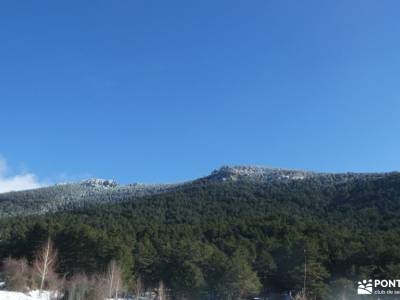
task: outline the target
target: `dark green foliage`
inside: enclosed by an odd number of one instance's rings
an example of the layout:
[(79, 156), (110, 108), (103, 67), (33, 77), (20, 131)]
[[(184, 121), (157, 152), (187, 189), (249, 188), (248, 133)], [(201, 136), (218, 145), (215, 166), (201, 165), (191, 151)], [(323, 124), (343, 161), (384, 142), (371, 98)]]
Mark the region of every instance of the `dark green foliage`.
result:
[(361, 278), (379, 277), (398, 278), (400, 270), (400, 174), (390, 174), (385, 176), (362, 180), (350, 177), (345, 181), (336, 181), (332, 178), (296, 180), (263, 184), (245, 180), (218, 182), (202, 180), (179, 187), (170, 192), (118, 203), (92, 206), (68, 212), (21, 218), (0, 220), (0, 254), (3, 258), (9, 255), (31, 257), (32, 250), (48, 233), (52, 235), (60, 254), (59, 271), (69, 276), (84, 271), (90, 274), (104, 269), (108, 262), (115, 257), (125, 268), (125, 276), (133, 281), (134, 276), (140, 276), (148, 287), (155, 286), (162, 280), (175, 298), (206, 299), (241, 299), (259, 292), (298, 290), (303, 287), (304, 253), (306, 249), (308, 265), (307, 289), (321, 299), (333, 291), (345, 294), (349, 293), (349, 283)]

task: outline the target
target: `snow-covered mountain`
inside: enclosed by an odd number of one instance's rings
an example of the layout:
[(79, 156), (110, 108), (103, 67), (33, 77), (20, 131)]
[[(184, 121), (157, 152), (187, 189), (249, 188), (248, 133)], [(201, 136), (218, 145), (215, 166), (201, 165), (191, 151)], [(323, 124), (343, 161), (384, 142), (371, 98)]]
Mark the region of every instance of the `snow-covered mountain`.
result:
[(172, 184), (141, 184), (137, 183), (125, 185), (120, 185), (115, 180), (101, 179), (90, 179), (75, 183), (65, 183), (43, 188), (16, 192), (12, 192), (0, 194), (0, 217), (23, 215), (41, 214), (49, 212), (55, 212), (61, 210), (68, 210), (85, 207), (96, 204), (125, 201), (130, 201), (141, 197), (164, 193), (186, 186), (195, 184), (199, 182), (206, 183), (215, 184), (227, 182), (244, 181), (253, 182), (258, 184), (287, 183), (295, 181), (306, 183), (312, 181), (325, 185), (338, 184), (353, 180), (372, 180), (383, 177), (390, 173), (321, 173), (298, 170), (290, 170), (284, 169), (253, 166), (224, 166), (219, 169), (214, 171), (210, 175), (195, 180), (182, 183)]
[(363, 180), (367, 179), (380, 178), (390, 173), (329, 173), (315, 172), (300, 170), (273, 168), (258, 166), (224, 166), (219, 169), (212, 172), (207, 178), (214, 181), (243, 180), (255, 181), (264, 183), (277, 182), (286, 182), (296, 180), (302, 180), (311, 179), (321, 181), (326, 183), (333, 182), (344, 182), (350, 180)]
[(90, 179), (75, 183), (67, 183), (57, 184), (53, 186), (40, 188), (31, 190), (4, 193), (0, 194), (0, 217), (22, 215), (42, 214), (49, 212), (55, 212), (60, 210), (80, 208), (99, 203), (118, 202), (169, 191), (177, 185), (173, 184), (139, 184), (119, 185), (115, 180), (93, 179)]

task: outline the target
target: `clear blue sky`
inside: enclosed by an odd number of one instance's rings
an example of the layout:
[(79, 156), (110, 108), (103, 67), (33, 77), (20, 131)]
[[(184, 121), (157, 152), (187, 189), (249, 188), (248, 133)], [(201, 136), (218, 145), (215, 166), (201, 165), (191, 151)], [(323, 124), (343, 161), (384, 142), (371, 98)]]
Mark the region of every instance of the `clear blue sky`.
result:
[(8, 176), (24, 171), (32, 172), (41, 180), (55, 181), (89, 176), (114, 178), (122, 182), (173, 182), (201, 176), (224, 164), (251, 164), (325, 171), (384, 171), (400, 169), (400, 1), (319, 1), (213, 0), (191, 1), (116, 0), (100, 1), (9, 1), (0, 3), (0, 153), (9, 165)]

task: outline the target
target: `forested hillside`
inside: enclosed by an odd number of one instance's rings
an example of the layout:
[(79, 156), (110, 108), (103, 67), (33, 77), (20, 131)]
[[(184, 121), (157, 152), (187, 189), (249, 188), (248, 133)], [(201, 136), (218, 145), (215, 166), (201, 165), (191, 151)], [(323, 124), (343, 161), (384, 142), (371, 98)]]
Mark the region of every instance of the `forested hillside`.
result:
[(100, 204), (103, 203), (117, 202), (159, 193), (166, 192), (173, 188), (176, 185), (161, 184), (147, 185), (141, 184), (119, 185), (114, 181), (110, 180), (96, 179), (90, 179), (77, 183), (70, 183), (58, 184), (53, 186), (23, 191), (4, 193), (0, 194), (0, 218), (5, 217), (33, 215), (37, 215), (52, 212), (71, 210), (84, 207), (96, 203)]
[(162, 193), (103, 204), (94, 203), (75, 210), (14, 218), (10, 217), (0, 219), (0, 255), (3, 259), (9, 256), (26, 258), (31, 261), (37, 248), (50, 234), (59, 252), (58, 272), (67, 276), (80, 273), (93, 274), (104, 270), (111, 259), (115, 259), (121, 263), (126, 281), (132, 290), (139, 281), (142, 287), (150, 289), (163, 281), (173, 299), (241, 299), (254, 295), (264, 295), (272, 292), (297, 291), (303, 288), (305, 255), (307, 259), (307, 291), (319, 299), (338, 299), (339, 294), (355, 295), (354, 281), (363, 278), (400, 278), (400, 174), (396, 173), (362, 176), (355, 175), (337, 176), (304, 176), (298, 180), (255, 180), (247, 176), (223, 176), (219, 173)]

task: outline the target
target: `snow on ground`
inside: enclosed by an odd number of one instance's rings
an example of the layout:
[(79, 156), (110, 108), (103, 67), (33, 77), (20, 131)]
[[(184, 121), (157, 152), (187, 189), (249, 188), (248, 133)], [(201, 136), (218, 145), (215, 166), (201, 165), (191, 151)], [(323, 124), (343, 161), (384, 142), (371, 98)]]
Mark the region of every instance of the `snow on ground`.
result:
[(44, 290), (41, 294), (39, 291), (32, 291), (28, 293), (15, 292), (5, 291), (0, 291), (0, 300), (50, 300), (51, 298), (51, 293)]
[[(1, 290), (0, 293), (0, 300), (52, 300), (51, 296), (52, 292), (44, 291), (41, 293), (38, 291), (32, 291), (27, 293), (17, 292), (5, 291)], [(127, 299), (119, 298), (118, 300), (129, 300)], [(106, 299), (109, 300), (114, 300), (114, 298), (112, 299)]]

